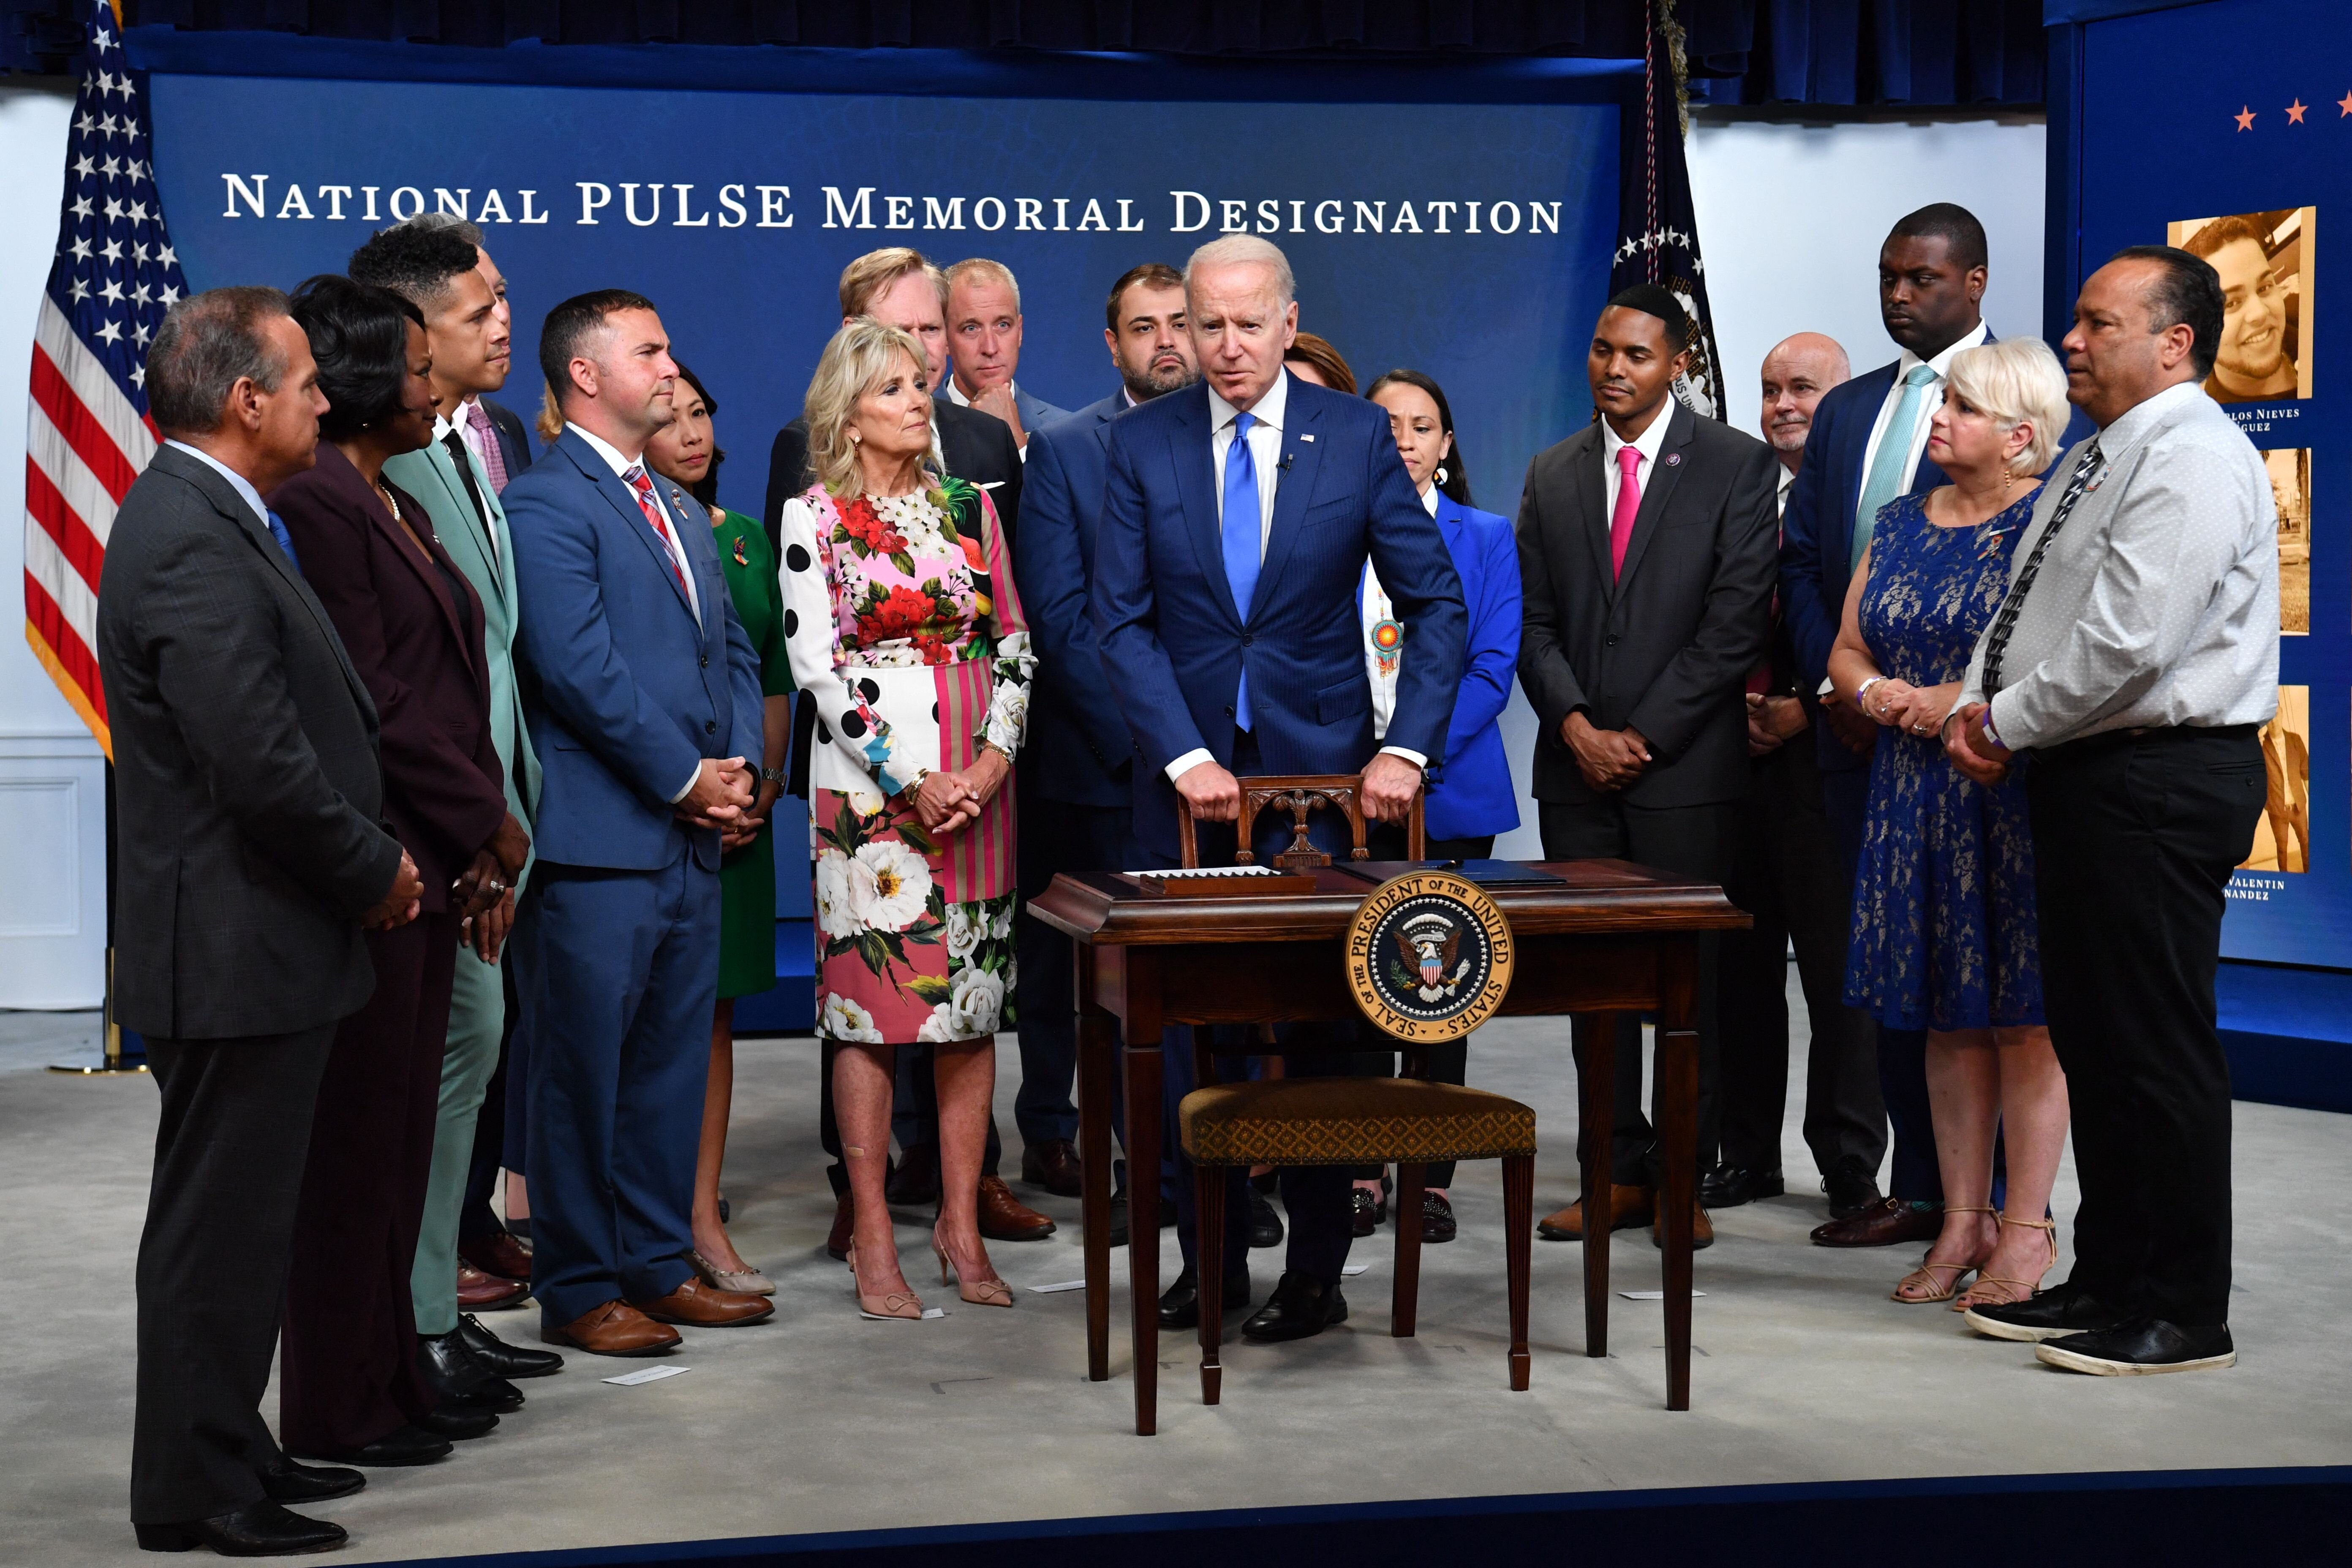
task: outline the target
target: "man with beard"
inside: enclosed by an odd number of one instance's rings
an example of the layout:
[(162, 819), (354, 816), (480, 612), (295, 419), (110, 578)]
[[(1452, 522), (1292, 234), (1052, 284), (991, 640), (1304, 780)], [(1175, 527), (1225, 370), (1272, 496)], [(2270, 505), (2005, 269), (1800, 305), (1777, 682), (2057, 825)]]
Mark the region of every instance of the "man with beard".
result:
[[(1022, 820), (1055, 828), (1020, 836), (1021, 885), (1024, 898), (1040, 893), (1058, 872), (1118, 869), (1130, 827), (1132, 738), (1104, 674), (1087, 609), (1105, 486), (1108, 427), (1126, 410), (1200, 379), (1187, 322), (1181, 274), (1156, 261), (1131, 268), (1114, 284), (1108, 301), (1105, 340), (1123, 384), (1118, 391), (1032, 436), (1026, 461), (1027, 521), (1016, 552), (1016, 571), (1040, 659), (1019, 780)], [(1079, 1194), (1080, 1173), (1074, 1142), (1078, 1118), (1070, 1096), (1076, 1050), (1069, 942), (1037, 921), (1023, 921), (1020, 930), (1018, 1005), (1023, 1077), (1014, 1113), (1024, 1142), (1023, 1179), (1064, 1197)], [(1111, 1215), (1114, 1246), (1126, 1230), (1123, 1199)]]
[(2214, 363), (2203, 387), (2216, 401), (2227, 403), (2298, 396), (2299, 372), (2290, 350), (2287, 288), (2274, 268), (2264, 235), (2249, 217), (2234, 216), (2213, 220), (2188, 239), (2183, 248), (2212, 265), (2223, 289), (2224, 324)]

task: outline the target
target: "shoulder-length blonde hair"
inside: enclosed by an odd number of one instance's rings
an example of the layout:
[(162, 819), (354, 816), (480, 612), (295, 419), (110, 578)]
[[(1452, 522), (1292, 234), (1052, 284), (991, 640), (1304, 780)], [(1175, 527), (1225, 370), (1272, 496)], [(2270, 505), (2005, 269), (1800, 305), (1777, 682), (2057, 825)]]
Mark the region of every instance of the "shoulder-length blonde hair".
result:
[[(827, 493), (839, 501), (850, 501), (863, 494), (864, 476), (847, 430), (860, 401), (885, 384), (902, 356), (921, 374), (927, 363), (922, 349), (910, 333), (862, 316), (843, 325), (824, 349), (805, 395), (803, 413), (808, 430), (808, 463), (811, 470)], [(923, 467), (934, 480), (945, 470), (938, 447), (937, 423), (932, 421), (932, 448)]]

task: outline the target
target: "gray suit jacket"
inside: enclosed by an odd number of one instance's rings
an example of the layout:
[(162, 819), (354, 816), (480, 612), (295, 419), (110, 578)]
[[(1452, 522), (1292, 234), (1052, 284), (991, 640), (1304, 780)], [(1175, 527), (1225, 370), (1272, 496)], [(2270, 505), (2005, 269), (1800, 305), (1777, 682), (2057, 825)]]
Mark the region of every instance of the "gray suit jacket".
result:
[(489, 512), (496, 545), (484, 535), (481, 521), (447, 450), (434, 442), (423, 449), (387, 459), (384, 476), (425, 506), (443, 546), (481, 600), (485, 616), (484, 639), (490, 679), (492, 735), (502, 766), (509, 808), (527, 826), (533, 823), (541, 785), (541, 766), (522, 719), (512, 652), (520, 619), (511, 538), (501, 502), (480, 463), (469, 451), (467, 458), (476, 488)]
[(375, 710), (325, 611), (256, 514), (222, 477), (197, 458), (163, 447), (125, 496), (110, 535), (99, 595), (98, 641), (117, 776), (117, 1005), (123, 1025), (167, 1039), (285, 1034), (333, 1023), (365, 1005), (375, 981), (356, 920), (390, 890), (402, 848), (378, 824), (383, 794)]

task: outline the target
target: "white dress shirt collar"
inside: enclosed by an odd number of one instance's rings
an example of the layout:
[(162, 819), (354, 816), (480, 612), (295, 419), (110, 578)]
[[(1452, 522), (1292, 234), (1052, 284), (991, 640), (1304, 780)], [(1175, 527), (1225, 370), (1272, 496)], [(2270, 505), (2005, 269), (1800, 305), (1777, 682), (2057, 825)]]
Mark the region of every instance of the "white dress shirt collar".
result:
[(1939, 385), (1948, 379), (1950, 364), (1957, 355), (1968, 349), (1981, 345), (1990, 338), (1989, 325), (1980, 321), (1976, 328), (1930, 359), (1923, 360), (1906, 347), (1898, 357), (1895, 377), (1897, 389), (1913, 369), (1924, 363), (1933, 371)]
[[(1248, 411), (1260, 425), (1277, 431), (1284, 427), (1289, 378), (1286, 369), (1279, 372), (1273, 384), (1255, 406)], [(1213, 434), (1225, 430), (1240, 412), (1212, 388), (1207, 389), (1212, 416), (1211, 429)]]
[(567, 422), (566, 428), (579, 436), (608, 466), (616, 477), (623, 476), (633, 467), (642, 466), (642, 458), (635, 459), (625, 458), (618, 449), (598, 436), (575, 423)]
[(1433, 483), (1422, 492), (1421, 499), (1424, 509), (1433, 520), (1438, 516), (1441, 492)]
[[(649, 487), (646, 493), (674, 531), (664, 541), (684, 582), (690, 609), (699, 624), (702, 616), (694, 564), (685, 552), (682, 536), (677, 531), (683, 526), (679, 519), (662, 500), (662, 489), (671, 481), (655, 482), (650, 468), (645, 468)], [(574, 423), (567, 422), (566, 428), (581, 437), (611, 468), (615, 476), (624, 478), (632, 468), (645, 468), (641, 459), (633, 463), (604, 439)]]
[(211, 455), (194, 446), (174, 438), (166, 440), (165, 444), (194, 458), (207, 465), (226, 479), (236, 491), (253, 510), (256, 521), (267, 523), (268, 510), (257, 488), (247, 479)]
[(1776, 506), (1779, 513), (1784, 515), (1790, 493), (1797, 478), (1797, 471), (1780, 463), (1777, 485)]
[(1642, 461), (1638, 472), (1643, 483), (1662, 447), (1676, 405), (1670, 394), (1643, 433), (1630, 443), (1619, 437), (1615, 429), (1605, 418), (1601, 421), (1605, 460), (1612, 470), (1618, 462), (1617, 452), (1630, 444), (1641, 454)]

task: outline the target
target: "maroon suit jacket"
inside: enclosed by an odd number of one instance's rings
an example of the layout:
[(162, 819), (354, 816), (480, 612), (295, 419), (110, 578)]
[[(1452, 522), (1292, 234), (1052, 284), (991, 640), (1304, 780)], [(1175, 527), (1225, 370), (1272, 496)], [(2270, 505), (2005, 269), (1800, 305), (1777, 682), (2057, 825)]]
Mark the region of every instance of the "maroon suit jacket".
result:
[(446, 911), (450, 885), (494, 835), (508, 813), (490, 724), (490, 700), (482, 605), (437, 542), (425, 506), (394, 487), (400, 510), (434, 553), (428, 563), (347, 457), (322, 439), (314, 468), (284, 483), (268, 500), (294, 542), (302, 575), (326, 609), (381, 716), (385, 824), (415, 860), (424, 883), (423, 910)]

